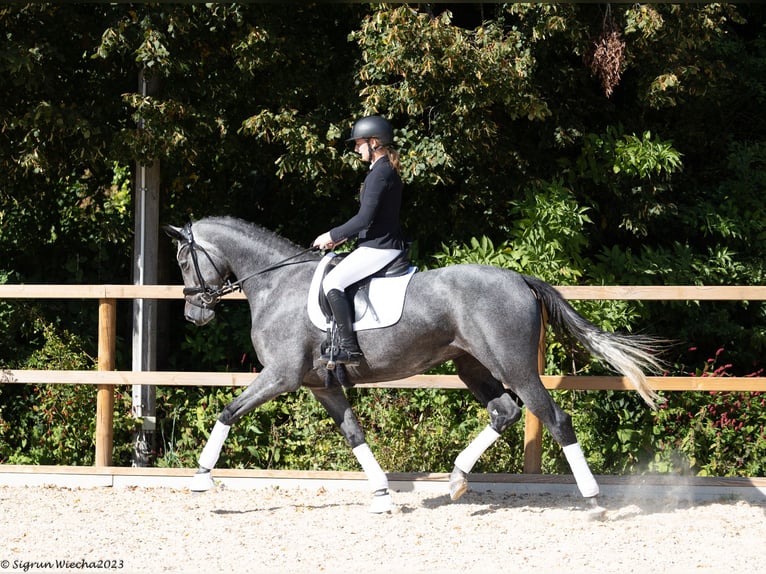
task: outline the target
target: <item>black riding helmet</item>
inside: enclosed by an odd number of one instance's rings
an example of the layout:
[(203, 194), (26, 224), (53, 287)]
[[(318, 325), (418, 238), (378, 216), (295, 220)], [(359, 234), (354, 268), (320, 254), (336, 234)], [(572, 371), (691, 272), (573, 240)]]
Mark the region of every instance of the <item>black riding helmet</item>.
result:
[(369, 116), (359, 119), (353, 126), (350, 137), (345, 141), (350, 142), (359, 139), (377, 138), (381, 146), (393, 145), (393, 129), (390, 123), (382, 117), (378, 116)]

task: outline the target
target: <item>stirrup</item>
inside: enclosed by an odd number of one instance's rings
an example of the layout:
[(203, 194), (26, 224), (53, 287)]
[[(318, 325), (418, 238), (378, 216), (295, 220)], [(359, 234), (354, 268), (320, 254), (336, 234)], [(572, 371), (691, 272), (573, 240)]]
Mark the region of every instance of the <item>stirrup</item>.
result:
[(326, 364), (326, 368), (329, 370), (333, 370), (337, 364), (343, 364), (350, 367), (360, 366), (359, 365), (364, 357), (362, 351), (352, 351), (350, 352), (342, 348), (338, 351), (337, 348), (332, 348), (320, 356), (319, 361)]
[(347, 366), (359, 366), (360, 363), (364, 356), (361, 350), (355, 351), (348, 351), (342, 348), (341, 348), (340, 352), (335, 356), (336, 363), (341, 363)]
[(329, 344), (326, 346), (323, 345), (320, 349), (320, 353), (319, 362), (323, 364), (334, 363), (335, 359), (340, 352), (340, 348), (336, 345)]

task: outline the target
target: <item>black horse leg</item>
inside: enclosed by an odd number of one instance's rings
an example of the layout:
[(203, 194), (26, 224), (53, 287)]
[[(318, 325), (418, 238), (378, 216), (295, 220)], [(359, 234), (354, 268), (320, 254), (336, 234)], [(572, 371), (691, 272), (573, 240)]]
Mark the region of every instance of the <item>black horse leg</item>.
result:
[(501, 382), (492, 376), (488, 369), (470, 355), (455, 360), (458, 375), (481, 404), (487, 408), (490, 416), (490, 423), (457, 457), (450, 478), (450, 498), (455, 501), (467, 490), (468, 482), (467, 477), (478, 459), (499, 437), (501, 433), (521, 418), (521, 410), (517, 402), (517, 398), (504, 388)]
[(230, 430), (231, 426), (246, 414), (263, 404), (286, 392), (295, 391), (301, 386), (299, 374), (289, 378), (284, 376), (285, 369), (267, 369), (262, 371), (258, 378), (246, 387), (244, 391), (227, 405), (220, 414), (218, 419), (199, 458), (199, 468), (192, 480), (190, 491), (199, 492), (208, 490), (214, 486), (210, 471), (217, 463), (221, 450)]
[(336, 424), (351, 448), (355, 448), (365, 443), (366, 439), (365, 434), (358, 421), (347, 398), (340, 387), (334, 386), (329, 388), (309, 387), (314, 396), (327, 412)]
[(337, 386), (326, 387), (309, 387), (313, 394), (335, 422), (348, 443), (366, 475), (371, 489), (374, 494), (370, 512), (377, 513), (387, 512), (393, 510), (393, 503), (388, 488), (388, 478), (375, 458), (365, 439), (365, 435), (351, 406), (343, 391)]

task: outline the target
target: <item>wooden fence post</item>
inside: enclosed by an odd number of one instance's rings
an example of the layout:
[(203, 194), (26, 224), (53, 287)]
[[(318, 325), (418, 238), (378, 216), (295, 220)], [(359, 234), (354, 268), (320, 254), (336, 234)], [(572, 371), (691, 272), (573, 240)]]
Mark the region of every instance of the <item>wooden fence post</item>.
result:
[[(542, 440), (543, 428), (540, 420), (526, 409), (525, 414), (524, 452), (523, 473), (528, 474), (540, 474), (542, 471)], [(540, 374), (544, 373), (546, 358), (546, 336), (547, 314), (544, 306), (541, 310), (541, 325), (538, 349), (538, 369)]]
[[(97, 390), (96, 427), (95, 466), (112, 466), (113, 432), (114, 386), (106, 384), (98, 384)], [(99, 299), (98, 371), (111, 371), (115, 369), (116, 335), (116, 299)]]

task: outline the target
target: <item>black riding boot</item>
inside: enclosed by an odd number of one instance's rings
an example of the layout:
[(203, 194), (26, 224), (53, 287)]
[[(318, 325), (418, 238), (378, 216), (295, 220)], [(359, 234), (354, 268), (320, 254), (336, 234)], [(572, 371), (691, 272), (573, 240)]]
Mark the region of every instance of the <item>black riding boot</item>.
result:
[[(342, 363), (348, 366), (358, 366), (363, 356), (362, 352), (358, 344), (357, 336), (353, 329), (353, 319), (351, 306), (344, 291), (333, 289), (327, 293), (327, 299), (332, 311), (337, 326), (340, 343), (340, 350), (331, 358), (337, 363)], [(321, 355), (320, 360), (326, 361), (330, 360), (329, 352)]]

